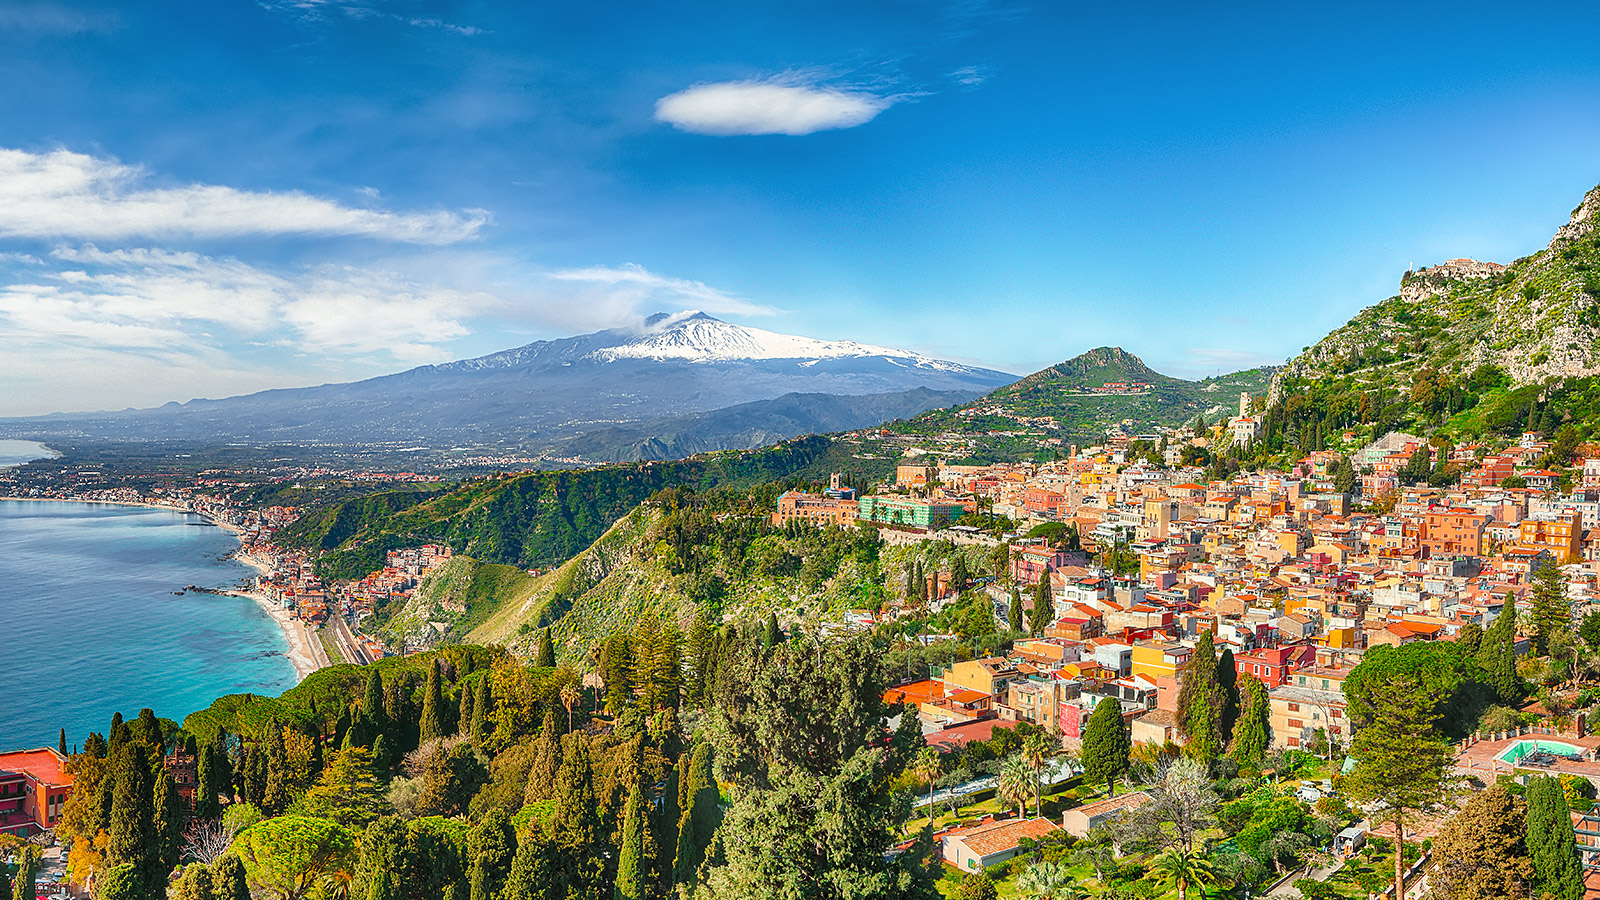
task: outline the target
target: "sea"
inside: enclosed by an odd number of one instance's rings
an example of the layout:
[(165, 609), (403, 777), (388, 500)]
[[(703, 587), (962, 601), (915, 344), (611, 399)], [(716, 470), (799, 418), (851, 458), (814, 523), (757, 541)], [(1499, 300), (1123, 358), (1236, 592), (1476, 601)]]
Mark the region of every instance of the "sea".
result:
[(60, 728), (66, 728), (69, 750), (94, 730), (105, 734), (115, 711), (133, 719), (144, 706), (177, 722), (221, 695), (247, 692), (273, 696), (296, 684), (296, 674), (287, 657), (287, 642), (277, 625), (252, 599), (185, 591), (186, 586), (229, 589), (255, 573), (229, 556), (240, 544), (230, 532), (192, 514), (135, 506), (65, 502), (0, 501), (0, 736), (0, 751), (56, 745)]

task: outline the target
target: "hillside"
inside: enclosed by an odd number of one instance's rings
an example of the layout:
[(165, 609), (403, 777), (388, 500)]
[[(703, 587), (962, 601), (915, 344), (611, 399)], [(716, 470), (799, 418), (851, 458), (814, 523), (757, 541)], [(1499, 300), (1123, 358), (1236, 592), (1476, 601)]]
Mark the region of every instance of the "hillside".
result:
[(1301, 450), (1329, 444), (1333, 434), (1353, 429), (1358, 439), (1396, 428), (1426, 432), (1438, 428), (1456, 437), (1509, 436), (1526, 429), (1551, 432), (1567, 421), (1588, 437), (1600, 423), (1600, 360), (1595, 341), (1600, 325), (1600, 189), (1591, 190), (1546, 247), (1507, 265), (1459, 259), (1404, 274), (1396, 294), (1366, 309), (1286, 365), (1273, 381), (1264, 449), (1291, 446)]
[[(468, 632), (460, 623), (449, 626), (448, 635), (472, 644), (505, 645), (520, 656), (531, 656), (539, 629), (550, 626), (559, 659), (582, 664), (582, 655), (613, 631), (630, 629), (645, 621), (671, 622), (686, 631), (701, 613), (716, 622), (727, 616), (752, 622), (774, 611), (785, 621), (836, 622), (846, 609), (872, 609), (903, 596), (904, 572), (915, 558), (933, 573), (961, 554), (968, 571), (977, 574), (991, 568), (986, 547), (957, 548), (943, 542), (891, 547), (869, 529), (773, 528), (764, 511), (770, 493), (758, 492), (709, 504), (682, 494), (642, 505), (619, 521), (591, 546), (556, 569), (505, 592), (483, 591), (480, 596), (492, 596), (494, 609)], [(480, 617), (482, 611), (469, 605), (456, 622)], [(475, 577), (496, 577), (480, 566)], [(983, 620), (989, 620), (988, 603), (982, 601)], [(434, 578), (459, 581), (459, 575)]]
[(1157, 373), (1135, 355), (1115, 347), (1100, 347), (1040, 371), (964, 405), (931, 411), (891, 426), (898, 432), (924, 435), (955, 434), (974, 438), (982, 452), (1000, 457), (1025, 454), (1051, 439), (1080, 442), (1096, 442), (1112, 424), (1127, 422), (1134, 431), (1185, 424), (1202, 415), (1213, 418), (1236, 407), (1239, 392), (1264, 393), (1273, 371), (1267, 368), (1247, 370), (1200, 381), (1188, 381)]
[(386, 550), (440, 541), (473, 558), (522, 568), (550, 566), (564, 562), (596, 541), (612, 524), (661, 489), (685, 485), (700, 489), (758, 484), (792, 478), (820, 478), (838, 470), (865, 479), (893, 470), (894, 461), (861, 445), (822, 436), (811, 436), (752, 451), (707, 454), (676, 462), (620, 464), (589, 469), (531, 473), (474, 480), (444, 491), (392, 491), (335, 503), (310, 512), (277, 534), (279, 542), (293, 548), (330, 551), (318, 564), (327, 577), (359, 577), (380, 567)]

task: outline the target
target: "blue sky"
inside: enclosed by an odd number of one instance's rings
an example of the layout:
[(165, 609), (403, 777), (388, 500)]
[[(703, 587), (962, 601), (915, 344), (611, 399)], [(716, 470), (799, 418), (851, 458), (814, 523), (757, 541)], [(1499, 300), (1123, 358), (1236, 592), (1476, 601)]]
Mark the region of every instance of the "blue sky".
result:
[(1541, 247), (1600, 173), (1600, 7), (1580, 3), (1517, 11), (1461, 4), (1360, 6), (920, 2), (510, 4), (342, 0), (186, 3), (0, 0), (0, 396), (0, 415), (137, 405), (366, 376), (634, 321), (652, 311), (697, 308), (770, 330), (896, 346), (1024, 373), (1103, 344), (1122, 345), (1169, 374), (1196, 376), (1284, 359), (1394, 289), (1404, 268), (1460, 256), (1507, 261)]

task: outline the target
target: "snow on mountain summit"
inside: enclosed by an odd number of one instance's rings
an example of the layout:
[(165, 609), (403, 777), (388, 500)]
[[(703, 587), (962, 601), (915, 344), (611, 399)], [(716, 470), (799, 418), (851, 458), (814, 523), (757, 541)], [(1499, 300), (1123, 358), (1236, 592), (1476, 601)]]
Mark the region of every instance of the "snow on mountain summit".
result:
[(687, 311), (675, 314), (656, 314), (647, 319), (638, 337), (620, 344), (594, 351), (589, 358), (607, 362), (623, 358), (646, 359), (677, 359), (695, 362), (783, 359), (813, 360), (876, 357), (888, 358), (905, 365), (954, 370), (966, 368), (906, 351), (869, 345), (847, 340), (829, 341), (778, 333), (724, 322), (699, 311)]

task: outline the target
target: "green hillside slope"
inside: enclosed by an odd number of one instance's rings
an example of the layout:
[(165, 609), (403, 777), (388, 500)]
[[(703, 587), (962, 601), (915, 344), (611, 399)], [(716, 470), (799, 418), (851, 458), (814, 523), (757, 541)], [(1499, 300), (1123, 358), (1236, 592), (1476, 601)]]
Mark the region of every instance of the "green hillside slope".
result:
[(1509, 436), (1526, 429), (1551, 432), (1568, 422), (1584, 437), (1594, 434), (1600, 417), (1600, 357), (1594, 342), (1600, 323), (1600, 189), (1591, 190), (1548, 246), (1507, 266), (1462, 259), (1404, 274), (1397, 294), (1366, 309), (1286, 365), (1273, 382), (1265, 439), (1255, 452), (1296, 451), (1327, 446), (1348, 430), (1359, 440), (1396, 428), (1425, 432), (1440, 429), (1454, 437)]
[(808, 436), (752, 451), (707, 454), (676, 462), (621, 464), (590, 469), (532, 473), (475, 480), (442, 492), (397, 491), (336, 503), (310, 513), (279, 533), (278, 540), (288, 547), (330, 551), (318, 564), (326, 577), (359, 577), (380, 567), (385, 551), (437, 541), (482, 561), (525, 568), (550, 566), (565, 561), (594, 542), (611, 524), (662, 488), (688, 485), (698, 489), (755, 484), (793, 478), (818, 478), (839, 470), (863, 480), (892, 470), (894, 462), (864, 446), (823, 436)]
[(1214, 418), (1235, 407), (1239, 393), (1264, 394), (1274, 370), (1268, 368), (1246, 370), (1199, 381), (1188, 381), (1157, 373), (1136, 356), (1116, 347), (1101, 347), (1040, 371), (967, 404), (931, 412), (889, 426), (896, 433), (926, 435), (954, 434), (974, 438), (977, 459), (1030, 457), (1044, 441), (1055, 439), (1078, 442), (1097, 442), (1110, 426), (1125, 422), (1136, 432), (1158, 426), (1173, 427), (1191, 422), (1200, 414)]

